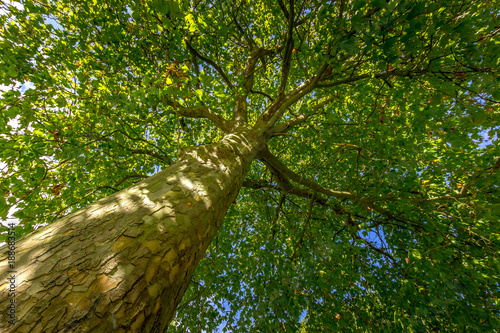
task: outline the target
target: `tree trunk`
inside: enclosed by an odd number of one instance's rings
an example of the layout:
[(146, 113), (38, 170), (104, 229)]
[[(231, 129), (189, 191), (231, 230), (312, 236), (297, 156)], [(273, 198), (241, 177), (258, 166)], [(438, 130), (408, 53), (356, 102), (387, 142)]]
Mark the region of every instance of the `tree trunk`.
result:
[[(235, 200), (252, 160), (265, 143), (247, 129), (235, 134), (230, 134), (218, 143), (189, 149), (182, 154), (174, 165), (135, 185), (96, 202), (51, 224), (18, 241), (16, 245), (14, 274), (9, 272), (6, 247), (2, 248), (0, 260), (0, 332), (163, 332), (171, 320), (196, 267), (215, 235), (231, 203)], [(15, 300), (15, 324), (9, 324), (12, 300)], [(11, 284), (14, 280), (15, 298), (8, 295)]]

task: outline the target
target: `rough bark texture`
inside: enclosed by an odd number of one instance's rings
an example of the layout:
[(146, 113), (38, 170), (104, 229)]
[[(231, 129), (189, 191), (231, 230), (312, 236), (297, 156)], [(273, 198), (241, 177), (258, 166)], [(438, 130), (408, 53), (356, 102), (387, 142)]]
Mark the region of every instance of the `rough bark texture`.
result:
[(192, 148), (182, 153), (177, 163), (150, 178), (65, 217), (17, 242), (16, 254), (16, 325), (9, 324), (8, 309), (11, 300), (7, 297), (7, 278), (9, 277), (5, 246), (0, 253), (0, 332), (163, 332), (171, 320), (195, 269), (215, 235), (229, 207), (236, 197), (251, 162), (264, 143), (247, 130), (237, 134), (230, 134), (217, 144)]

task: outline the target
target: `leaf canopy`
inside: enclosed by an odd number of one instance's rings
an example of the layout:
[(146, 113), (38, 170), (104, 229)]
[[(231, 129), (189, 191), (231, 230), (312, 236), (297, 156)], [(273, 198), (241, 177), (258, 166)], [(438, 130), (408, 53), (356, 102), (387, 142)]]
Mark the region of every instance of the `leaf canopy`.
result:
[(5, 218), (11, 206), (22, 223), (17, 228), (20, 235), (132, 184), (173, 163), (182, 148), (215, 142), (244, 122), (263, 129), (269, 137), (269, 154), (254, 162), (246, 184), (204, 260), (200, 264), (171, 329), (175, 332), (196, 331), (322, 331), (326, 330), (363, 332), (386, 331), (492, 331), (500, 327), (499, 288), (500, 265), (499, 122), (500, 11), (496, 1), (419, 0), (331, 1), (310, 0), (270, 1), (173, 1), (62, 1), (28, 0), (17, 6), (3, 4), (0, 35), (0, 84), (5, 88), (0, 101), (0, 158), (2, 165), (0, 184), (0, 218)]

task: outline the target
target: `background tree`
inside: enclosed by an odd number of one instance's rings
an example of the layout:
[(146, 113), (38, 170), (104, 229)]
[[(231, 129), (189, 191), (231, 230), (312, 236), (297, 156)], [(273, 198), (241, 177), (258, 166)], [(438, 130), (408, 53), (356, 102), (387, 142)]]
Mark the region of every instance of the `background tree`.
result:
[[(84, 331), (95, 327), (126, 331), (161, 331), (168, 323), (183, 294), (171, 331), (297, 331), (488, 331), (499, 328), (500, 241), (498, 171), (500, 17), (497, 2), (488, 0), (338, 1), (299, 0), (253, 1), (63, 1), (29, 0), (16, 7), (4, 4), (1, 35), (0, 84), (9, 87), (0, 100), (0, 158), (4, 163), (0, 183), (0, 215), (4, 218), (12, 205), (18, 209), (14, 215), (22, 221), (15, 232), (26, 237), (18, 252), (17, 332)], [(2, 329), (8, 331), (6, 289), (2, 285)], [(2, 279), (5, 283), (6, 261), (2, 256)], [(32, 234), (32, 230), (47, 222), (48, 226)]]

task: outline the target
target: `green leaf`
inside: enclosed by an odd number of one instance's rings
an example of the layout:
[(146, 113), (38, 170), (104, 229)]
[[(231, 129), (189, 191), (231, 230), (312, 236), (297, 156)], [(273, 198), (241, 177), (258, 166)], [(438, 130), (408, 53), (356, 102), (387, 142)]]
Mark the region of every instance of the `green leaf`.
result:
[(412, 249), (410, 252), (410, 256), (415, 259), (421, 260), (422, 258), (420, 251), (416, 249)]
[(11, 207), (6, 201), (4, 197), (0, 197), (0, 218), (4, 220), (5, 220), (9, 211), (9, 210)]
[(17, 77), (18, 75), (18, 71), (16, 65), (11, 65), (8, 67), (7, 74), (12, 77)]

